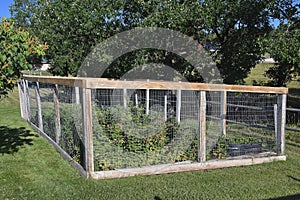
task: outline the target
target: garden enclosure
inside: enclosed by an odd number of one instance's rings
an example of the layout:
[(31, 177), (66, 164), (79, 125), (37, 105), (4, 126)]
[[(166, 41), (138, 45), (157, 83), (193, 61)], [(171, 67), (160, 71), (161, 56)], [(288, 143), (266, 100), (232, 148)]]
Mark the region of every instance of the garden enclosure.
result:
[(286, 159), (285, 152), (285, 127), (286, 97), (288, 89), (282, 88), (195, 83), (182, 82), (148, 81), (141, 80), (137, 81), (113, 80), (98, 78), (82, 78), (29, 76), (25, 76), (18, 83), (22, 118), (29, 122), (40, 134), (51, 142), (61, 154), (67, 160), (85, 177), (102, 178), (110, 178), (139, 175), (167, 173), (248, 165)]

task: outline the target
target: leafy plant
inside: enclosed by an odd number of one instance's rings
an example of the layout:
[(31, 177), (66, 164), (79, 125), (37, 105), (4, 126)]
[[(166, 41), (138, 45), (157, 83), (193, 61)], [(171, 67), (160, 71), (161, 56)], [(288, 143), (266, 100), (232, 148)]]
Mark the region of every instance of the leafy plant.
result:
[[(50, 44), (49, 56), (54, 63), (51, 72), (56, 75), (76, 75), (79, 67), (95, 45), (116, 34), (137, 27), (160, 27), (178, 31), (195, 39), (210, 51), (210, 47), (217, 49), (212, 54), (226, 83), (241, 83), (263, 54), (263, 50), (258, 44), (259, 39), (270, 32), (272, 13), (279, 13), (289, 7), (296, 7), (291, 3), (281, 3), (286, 1), (279, 0), (261, 1), (254, 0), (220, 1), (213, 1), (209, 0), (201, 1), (144, 1), (140, 0), (132, 1), (116, 0), (112, 3), (108, 1), (93, 1), (83, 0), (74, 2), (70, 0), (60, 1), (36, 0), (15, 0), (11, 8), (12, 15), (18, 23), (27, 28)], [(173, 53), (150, 49), (144, 49), (140, 51), (131, 52), (118, 58), (104, 76), (118, 78), (135, 66), (147, 63), (162, 63), (175, 69), (188, 80), (202, 81), (200, 74), (183, 59)], [(286, 21), (285, 15), (283, 15), (281, 21)]]
[(113, 107), (105, 108), (101, 109), (97, 114), (98, 121), (107, 136), (116, 146), (121, 147), (126, 151), (133, 152), (142, 152), (144, 153), (158, 150), (164, 147), (167, 143), (171, 141), (176, 134), (179, 126), (175, 119), (169, 118), (166, 122), (154, 123), (161, 120), (164, 118), (157, 118), (160, 113), (153, 112), (149, 114), (144, 113), (145, 110), (141, 107), (132, 107), (127, 108), (116, 106), (118, 107)]
[(16, 26), (11, 19), (5, 19), (3, 17), (0, 23), (0, 98), (4, 96), (15, 87), (16, 80), (20, 77), (22, 70), (28, 70), (32, 68), (32, 66), (29, 61), (37, 56), (41, 56), (45, 55), (45, 51), (48, 47), (47, 45), (41, 44), (37, 38), (32, 36), (26, 31)]

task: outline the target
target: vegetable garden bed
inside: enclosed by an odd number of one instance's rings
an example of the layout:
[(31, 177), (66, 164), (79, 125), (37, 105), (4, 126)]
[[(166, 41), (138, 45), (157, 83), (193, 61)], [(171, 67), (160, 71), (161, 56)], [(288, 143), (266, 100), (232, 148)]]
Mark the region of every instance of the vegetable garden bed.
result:
[(147, 174), (155, 174), (218, 168), (255, 164), (277, 160), (285, 160), (285, 111), (287, 88), (278, 88), (243, 86), (217, 85), (194, 83), (127, 81), (87, 78), (42, 77), (32, 76), (24, 76), (24, 80), (19, 81), (19, 89), (22, 117), (33, 126), (60, 151), (83, 176), (97, 178), (111, 178)]

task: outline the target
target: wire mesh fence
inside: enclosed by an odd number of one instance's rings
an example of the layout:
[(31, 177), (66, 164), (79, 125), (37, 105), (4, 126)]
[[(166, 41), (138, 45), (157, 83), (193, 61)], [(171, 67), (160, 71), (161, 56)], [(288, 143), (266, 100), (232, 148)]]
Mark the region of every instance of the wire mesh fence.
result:
[[(167, 173), (181, 170), (186, 171), (212, 165), (211, 161), (223, 168), (226, 160), (250, 159), (284, 155), (285, 105), (286, 89), (259, 88), (222, 86), (217, 87), (205, 84), (185, 85), (185, 83), (173, 83), (161, 82), (162, 88), (147, 86), (140, 86), (135, 82), (128, 81), (117, 85), (112, 81), (81, 79), (47, 78), (28, 76), (24, 80), (19, 82), (20, 99), (25, 100), (21, 104), (22, 117), (30, 122), (41, 132), (46, 135), (47, 139), (75, 163), (75, 167), (84, 174), (89, 174), (94, 177), (116, 177), (139, 174)], [(147, 171), (138, 171), (150, 166), (155, 166)], [(202, 164), (191, 167), (194, 162)], [(117, 173), (112, 175), (112, 170)], [(100, 81), (102, 86), (97, 85)]]
[(292, 127), (295, 126), (299, 128), (300, 130), (300, 109), (292, 108), (287, 108), (287, 119), (286, 121), (287, 125)]

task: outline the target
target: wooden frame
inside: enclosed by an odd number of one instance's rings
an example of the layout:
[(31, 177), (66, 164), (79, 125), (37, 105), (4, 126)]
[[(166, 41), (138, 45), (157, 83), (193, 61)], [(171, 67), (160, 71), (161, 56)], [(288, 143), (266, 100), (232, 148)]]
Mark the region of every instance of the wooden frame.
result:
[(221, 96), (220, 103), (221, 101), (220, 107), (220, 111), (221, 117), (220, 115), (221, 121), (221, 132), (225, 137), (226, 135), (226, 122), (227, 106), (227, 92), (225, 91), (221, 91)]
[(82, 91), (82, 109), (83, 129), (83, 134), (85, 150), (84, 155), (84, 167), (87, 172), (88, 175), (92, 172), (94, 171), (93, 152), (93, 144), (92, 137), (93, 133), (92, 126), (92, 113), (91, 94), (91, 89), (87, 89), (83, 88)]
[[(248, 165), (274, 161), (275, 160), (285, 160), (285, 125), (286, 101), (288, 90), (287, 88), (280, 88), (251, 86), (229, 85), (179, 82), (151, 81), (130, 81), (114, 80), (98, 78), (49, 77), (33, 76), (24, 76), (24, 81), (18, 81), (19, 95), (22, 102), (20, 102), (22, 118), (26, 120), (45, 138), (50, 141), (66, 160), (72, 160), (71, 164), (78, 170), (81, 175), (98, 179), (107, 178), (113, 178), (129, 176), (167, 173), (219, 168)], [(180, 115), (181, 95), (182, 90), (199, 91), (199, 104), (200, 112), (199, 116), (198, 143), (198, 163), (186, 163), (166, 164), (139, 168), (94, 172), (93, 140), (92, 107), (92, 89), (104, 89), (123, 89), (123, 103), (126, 108), (127, 104), (127, 89), (142, 89), (146, 90), (146, 113), (149, 114), (149, 110), (150, 90), (171, 90), (176, 91), (176, 109), (176, 120), (180, 123)], [(206, 91), (216, 91), (221, 92), (220, 101), (220, 111), (221, 115), (218, 120), (221, 120), (221, 133), (226, 136), (226, 115), (227, 107), (231, 105), (227, 103), (227, 92), (240, 92), (257, 93), (278, 94), (277, 105), (274, 106), (275, 125), (277, 152), (277, 156), (244, 158), (240, 160), (206, 161), (206, 106), (207, 108), (206, 95)], [(58, 95), (58, 85), (65, 85), (75, 87), (76, 104), (81, 104), (82, 110), (82, 124), (84, 149), (84, 163), (82, 167), (72, 159), (59, 145), (61, 135), (60, 112), (59, 113), (60, 105)], [(45, 134), (43, 128), (39, 82), (53, 84), (55, 85), (53, 94), (56, 136), (55, 141)], [(28, 81), (36, 83), (35, 92), (38, 114), (38, 126), (31, 123)], [(164, 120), (167, 120), (167, 97), (165, 94), (164, 99)], [(136, 95), (135, 98), (136, 105), (138, 105), (138, 100)]]
[(104, 88), (109, 89), (121, 88), (130, 89), (146, 89), (169, 90), (181, 90), (214, 91), (242, 92), (258, 93), (281, 94), (287, 94), (289, 89), (282, 87), (276, 87), (254, 86), (235, 85), (215, 84), (196, 83), (184, 82), (180, 82), (154, 81), (129, 81), (117, 80), (102, 78), (83, 78), (61, 77), (48, 77), (34, 76), (24, 75), (25, 80), (37, 82), (49, 83), (61, 85), (75, 86), (83, 88), (96, 89)]
[(20, 109), (22, 119), (25, 119), (26, 114), (25, 107), (26, 109), (25, 102), (25, 97), (24, 84), (21, 83), (24, 81), (18, 81), (17, 83), (19, 95)]
[(200, 91), (199, 105), (200, 107), (199, 119), (199, 123), (198, 144), (198, 162), (200, 162), (202, 163), (206, 161), (206, 92), (204, 91)]
[(280, 152), (282, 156), (283, 155), (285, 154), (285, 139), (286, 113), (286, 103), (287, 95), (285, 94), (279, 94), (277, 102), (278, 102), (277, 111), (277, 128), (276, 126), (277, 132), (276, 142), (277, 144), (277, 150), (279, 154)]
[(272, 156), (270, 157), (245, 158), (243, 158), (236, 160), (212, 160), (204, 162), (196, 163), (198, 162), (185, 162), (173, 164), (168, 164), (156, 165), (138, 168), (133, 168), (116, 170), (104, 171), (99, 171), (91, 173), (91, 177), (95, 179), (99, 179), (118, 178), (133, 176), (142, 175), (146, 175), (163, 174), (181, 172), (188, 172), (192, 171), (207, 170), (223, 168), (235, 167), (252, 165), (259, 164), (276, 161), (285, 161), (287, 156)]

